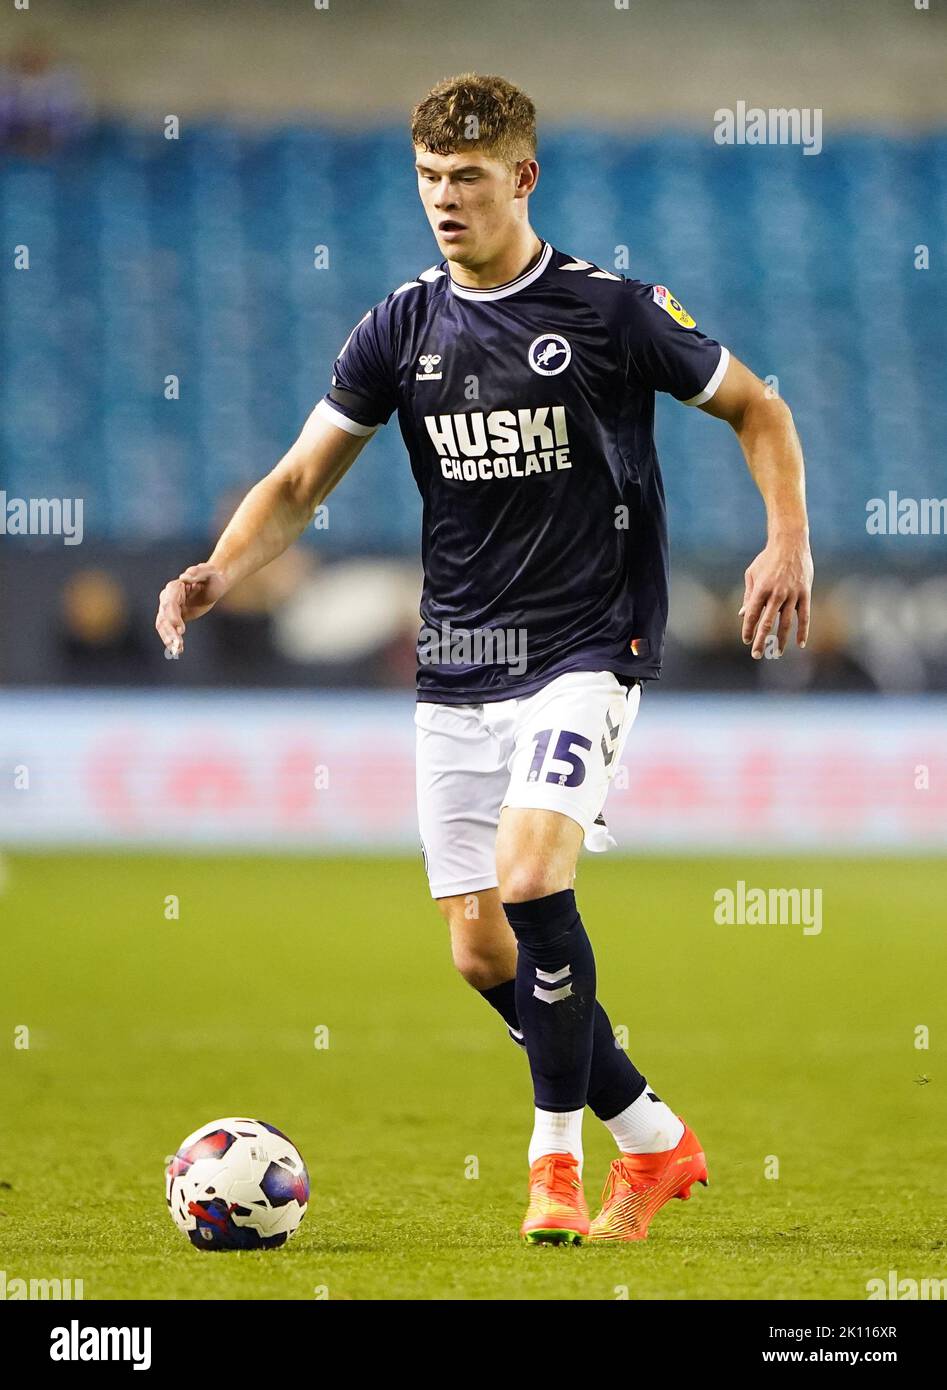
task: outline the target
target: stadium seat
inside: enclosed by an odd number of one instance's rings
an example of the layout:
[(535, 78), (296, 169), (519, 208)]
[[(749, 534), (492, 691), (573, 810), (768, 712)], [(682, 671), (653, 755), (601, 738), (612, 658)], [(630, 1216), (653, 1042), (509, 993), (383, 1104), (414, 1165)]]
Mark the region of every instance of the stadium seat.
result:
[[(216, 125), (187, 130), (177, 141), (130, 127), (105, 125), (68, 153), (37, 164), (11, 159), (0, 172), (0, 216), (8, 245), (30, 247), (29, 272), (7, 268), (2, 281), (1, 486), (13, 495), (84, 493), (87, 534), (114, 538), (207, 535), (221, 495), (258, 477), (283, 452), (326, 387), (334, 355), (370, 304), (439, 258), (416, 198), (409, 144), (400, 129), (348, 132), (288, 127), (263, 133)], [(817, 159), (785, 146), (746, 150), (713, 146), (684, 131), (635, 139), (560, 129), (544, 137), (533, 221), (554, 244), (643, 280), (668, 282), (705, 330), (722, 339), (790, 401), (807, 451), (816, 543), (844, 556), (868, 545), (862, 501), (898, 487), (913, 496), (940, 495), (939, 441), (944, 431), (944, 319), (925, 272), (914, 268), (914, 245), (942, 246), (947, 230), (947, 200), (939, 195), (944, 136), (837, 136)], [(662, 398), (657, 423), (676, 553), (740, 553), (762, 525), (761, 510), (732, 437)], [(395, 426), (380, 434), (332, 499), (330, 528), (309, 538), (327, 553), (417, 553), (419, 500)]]

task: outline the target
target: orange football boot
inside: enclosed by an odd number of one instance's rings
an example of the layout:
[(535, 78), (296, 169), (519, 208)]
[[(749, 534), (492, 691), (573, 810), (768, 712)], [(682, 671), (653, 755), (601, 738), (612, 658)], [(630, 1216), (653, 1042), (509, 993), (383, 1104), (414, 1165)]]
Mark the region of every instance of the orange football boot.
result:
[(589, 1231), (589, 1215), (579, 1175), (578, 1161), (571, 1155), (556, 1153), (540, 1157), (531, 1165), (529, 1179), (529, 1204), (520, 1233), (527, 1244), (579, 1244)]
[(674, 1149), (658, 1153), (622, 1154), (612, 1162), (602, 1198), (602, 1209), (592, 1222), (589, 1233), (589, 1240), (633, 1241), (646, 1239), (651, 1219), (666, 1202), (673, 1198), (688, 1200), (693, 1182), (709, 1185), (706, 1160), (699, 1141), (686, 1123), (683, 1136)]

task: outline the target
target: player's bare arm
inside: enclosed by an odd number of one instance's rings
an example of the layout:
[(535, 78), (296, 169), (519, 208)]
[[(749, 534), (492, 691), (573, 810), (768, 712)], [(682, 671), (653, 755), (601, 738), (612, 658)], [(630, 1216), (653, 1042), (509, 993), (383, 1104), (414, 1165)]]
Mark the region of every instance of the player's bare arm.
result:
[(202, 616), (236, 584), (280, 555), (302, 534), (317, 509), (348, 470), (367, 441), (367, 436), (352, 435), (312, 412), (293, 446), (274, 468), (249, 491), (225, 529), (208, 561), (189, 567), (165, 586), (160, 595), (155, 627), (166, 647), (177, 656), (182, 652), (186, 623)]
[(778, 651), (781, 656), (789, 639), (795, 614), (797, 645), (804, 647), (808, 636), (813, 575), (805, 497), (804, 463), (800, 443), (788, 405), (733, 355), (725, 377), (714, 396), (699, 408), (731, 425), (738, 438), (752, 476), (764, 500), (767, 519), (767, 545), (745, 571), (745, 592), (741, 610), (743, 642), (751, 645), (754, 660), (763, 657), (766, 637), (776, 628)]

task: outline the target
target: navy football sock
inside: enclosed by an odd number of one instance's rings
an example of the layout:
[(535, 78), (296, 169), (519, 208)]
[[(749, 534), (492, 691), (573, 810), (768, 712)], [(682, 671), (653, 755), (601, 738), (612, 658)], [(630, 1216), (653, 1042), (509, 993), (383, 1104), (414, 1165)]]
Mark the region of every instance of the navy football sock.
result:
[(588, 1104), (596, 1116), (603, 1121), (612, 1119), (635, 1101), (645, 1089), (646, 1080), (616, 1041), (613, 1028), (605, 1009), (597, 1001), (595, 1012), (592, 1062), (589, 1081)]
[(592, 947), (576, 907), (574, 891), (569, 889), (529, 901), (503, 905), (518, 944), (518, 959), (515, 994), (516, 1011), (525, 1039), (537, 1108), (558, 1113), (582, 1109), (586, 1105), (593, 1044), (595, 996), (595, 965)]
[[(594, 1013), (593, 1046), (587, 1103), (597, 1117), (606, 1121), (623, 1111), (639, 1097), (646, 1085), (645, 1078), (615, 1041), (613, 1029), (607, 1014), (600, 1002), (596, 1001)], [(515, 978), (479, 992), (504, 1020), (514, 1041), (525, 1048), (525, 1042), (515, 1004)]]
[(520, 1026), (515, 1004), (515, 978), (478, 992), (500, 1015), (506, 1023), (511, 1037), (516, 1043), (525, 1049), (525, 1040)]

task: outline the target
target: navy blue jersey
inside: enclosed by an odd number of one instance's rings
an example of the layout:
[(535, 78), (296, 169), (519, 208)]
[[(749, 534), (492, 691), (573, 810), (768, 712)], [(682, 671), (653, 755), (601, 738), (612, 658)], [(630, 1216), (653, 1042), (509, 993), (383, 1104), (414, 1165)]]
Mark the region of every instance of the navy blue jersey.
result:
[(334, 364), (331, 389), (316, 409), (352, 434), (371, 434), (397, 410), (414, 477), (423, 499), (421, 632), (418, 647), (418, 699), (449, 703), (476, 703), (529, 695), (565, 671), (610, 670), (628, 679), (656, 677), (660, 672), (668, 605), (668, 563), (665, 500), (653, 436), (654, 392), (662, 390), (691, 405), (711, 398), (726, 372), (729, 352), (703, 333), (666, 288), (624, 278), (544, 245), (538, 262), (512, 282), (489, 290), (455, 285), (444, 261), (396, 290), (358, 322)]

